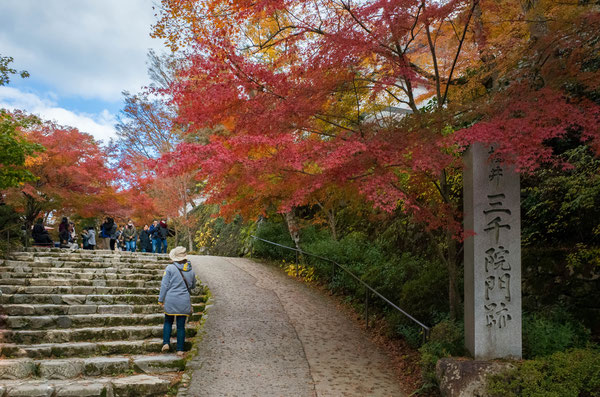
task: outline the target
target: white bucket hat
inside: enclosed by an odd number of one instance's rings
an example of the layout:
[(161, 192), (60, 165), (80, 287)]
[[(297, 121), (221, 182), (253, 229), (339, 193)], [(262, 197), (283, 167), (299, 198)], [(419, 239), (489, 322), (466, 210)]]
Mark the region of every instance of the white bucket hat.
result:
[(177, 262), (185, 260), (187, 260), (187, 252), (185, 247), (179, 246), (177, 247), (176, 247), (170, 251), (169, 256), (173, 261)]

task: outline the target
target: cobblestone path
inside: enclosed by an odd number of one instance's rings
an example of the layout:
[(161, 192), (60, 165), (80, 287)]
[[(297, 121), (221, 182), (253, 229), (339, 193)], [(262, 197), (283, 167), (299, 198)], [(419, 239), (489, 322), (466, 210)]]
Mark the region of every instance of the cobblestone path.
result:
[(360, 396), (405, 396), (390, 369), (388, 357), (371, 342), (361, 329), (336, 308), (330, 298), (315, 290), (286, 276), (281, 270), (246, 259), (197, 256), (191, 258), (196, 273), (213, 295), (212, 305), (208, 307), (203, 339), (198, 354), (187, 366), (193, 369), (191, 382), (187, 388), (180, 389), (179, 396)]

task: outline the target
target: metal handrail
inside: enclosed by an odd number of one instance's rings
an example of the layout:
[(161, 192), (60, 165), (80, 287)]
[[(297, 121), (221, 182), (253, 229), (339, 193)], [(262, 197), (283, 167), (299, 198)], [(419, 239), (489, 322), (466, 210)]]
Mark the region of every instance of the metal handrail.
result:
[(367, 327), (369, 326), (368, 317), (368, 308), (369, 302), (368, 295), (368, 291), (370, 291), (395, 309), (403, 314), (422, 328), (424, 333), (424, 341), (427, 341), (430, 331), (430, 327), (428, 327), (392, 302), (344, 266), (330, 259), (295, 248), (283, 245), (278, 243), (263, 239), (254, 235), (250, 235), (255, 239), (296, 252), (296, 275), (298, 275), (298, 253), (314, 257), (331, 263), (334, 265), (333, 269), (334, 269), (333, 273), (335, 276), (335, 266), (339, 267), (347, 273), (366, 288), (365, 297), (365, 318)]

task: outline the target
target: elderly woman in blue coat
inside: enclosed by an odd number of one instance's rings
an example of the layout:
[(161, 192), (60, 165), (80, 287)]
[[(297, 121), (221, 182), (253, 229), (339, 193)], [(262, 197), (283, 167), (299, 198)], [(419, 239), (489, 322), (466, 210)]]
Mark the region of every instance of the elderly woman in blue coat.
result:
[(186, 249), (183, 247), (177, 247), (170, 251), (169, 256), (174, 262), (168, 265), (163, 275), (158, 302), (164, 307), (165, 318), (163, 332), (163, 343), (162, 352), (168, 351), (170, 347), (170, 341), (173, 323), (176, 319), (177, 331), (177, 344), (176, 346), (177, 354), (182, 356), (184, 353), (185, 331), (185, 324), (187, 317), (192, 314), (192, 310), (190, 290), (194, 288), (196, 284), (195, 275), (191, 265), (187, 259)]

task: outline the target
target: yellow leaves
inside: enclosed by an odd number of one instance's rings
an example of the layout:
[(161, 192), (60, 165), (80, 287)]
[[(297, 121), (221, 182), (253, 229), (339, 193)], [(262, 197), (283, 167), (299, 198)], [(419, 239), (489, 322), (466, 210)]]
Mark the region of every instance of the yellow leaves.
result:
[(284, 270), (288, 276), (297, 277), (301, 279), (306, 282), (312, 282), (317, 280), (317, 275), (316, 275), (314, 267), (304, 264), (287, 263), (284, 259), (280, 265)]
[(247, 24), (244, 34), (253, 44), (253, 49), (256, 53), (260, 53), (265, 60), (270, 63), (274, 63), (281, 54), (283, 49), (280, 44), (288, 37), (286, 33), (289, 22), (284, 16), (276, 14), (267, 16), (265, 12), (260, 13)]
[(248, 158), (253, 160), (257, 160), (271, 157), (277, 153), (277, 149), (275, 147), (268, 145), (261, 145), (256, 147), (251, 148), (248, 152)]
[(319, 164), (313, 161), (309, 161), (304, 164), (304, 172), (314, 175), (320, 174), (322, 173), (322, 169), (319, 165)]
[(35, 156), (26, 156), (24, 166), (28, 168), (29, 168), (42, 165), (47, 159), (47, 155), (43, 153)]

